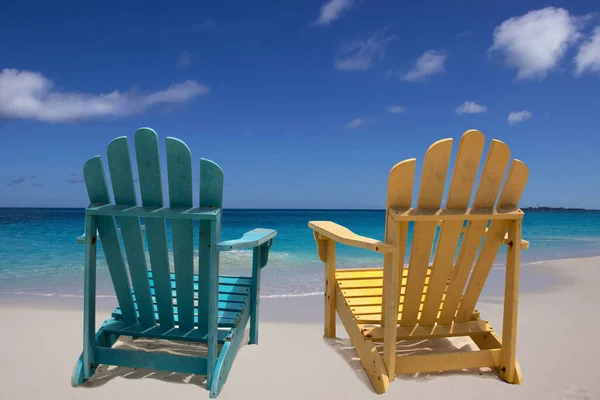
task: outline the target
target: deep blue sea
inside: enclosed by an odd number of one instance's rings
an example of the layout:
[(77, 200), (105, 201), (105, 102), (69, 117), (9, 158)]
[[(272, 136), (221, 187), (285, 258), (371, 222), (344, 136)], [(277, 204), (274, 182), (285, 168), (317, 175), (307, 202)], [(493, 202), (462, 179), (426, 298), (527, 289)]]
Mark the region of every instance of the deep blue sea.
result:
[[(84, 230), (84, 209), (0, 209), (0, 295), (25, 294), (40, 296), (79, 297), (83, 294), (83, 270), (84, 248), (75, 240)], [(221, 240), (233, 239), (256, 227), (276, 229), (278, 233), (273, 246), (267, 267), (263, 270), (262, 295), (268, 297), (303, 296), (322, 292), (323, 278), (323, 266), (317, 257), (312, 232), (307, 226), (308, 220), (330, 220), (346, 226), (361, 235), (382, 239), (384, 230), (384, 210), (224, 210)], [(600, 255), (600, 211), (527, 211), (525, 215), (523, 237), (530, 241), (530, 249), (521, 253), (525, 270), (527, 264), (545, 260), (593, 256)], [(369, 251), (338, 246), (338, 263), (339, 267), (381, 266), (382, 257)], [(251, 250), (242, 250), (221, 254), (221, 273), (248, 274), (251, 266)], [(113, 292), (103, 254), (99, 248), (98, 295), (112, 297)], [(502, 253), (497, 260), (498, 268), (502, 268)]]

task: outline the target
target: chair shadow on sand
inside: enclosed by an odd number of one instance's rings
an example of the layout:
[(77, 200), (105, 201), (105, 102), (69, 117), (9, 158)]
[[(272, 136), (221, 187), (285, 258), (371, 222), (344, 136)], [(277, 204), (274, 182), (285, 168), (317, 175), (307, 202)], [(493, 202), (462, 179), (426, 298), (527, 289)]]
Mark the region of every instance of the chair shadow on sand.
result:
[[(194, 385), (206, 390), (206, 375), (199, 375), (147, 369), (101, 365), (97, 368), (96, 373), (81, 387), (88, 388), (93, 388), (101, 386), (116, 378), (135, 379), (156, 379), (164, 382)], [(182, 341), (149, 339), (142, 338), (134, 339), (122, 335), (113, 347), (118, 347), (125, 350), (130, 350), (150, 352), (159, 352), (171, 354), (201, 357), (206, 357), (207, 353), (207, 347), (205, 343), (186, 342)], [(242, 343), (247, 343), (248, 335), (248, 330), (246, 330)], [(221, 345), (219, 345), (219, 353), (221, 349)]]
[[(453, 337), (452, 340), (445, 338), (440, 338), (425, 340), (414, 340), (410, 341), (406, 340), (398, 341), (396, 345), (396, 352), (397, 356), (422, 355), (433, 353), (446, 353), (469, 352), (477, 350), (477, 346), (467, 337)], [(355, 351), (354, 346), (349, 338), (324, 338), (325, 342), (337, 351), (354, 371), (359, 378), (370, 390), (374, 392), (373, 388), (361, 362)], [(396, 379), (408, 381), (424, 382), (433, 378), (460, 375), (476, 375), (484, 378), (502, 380), (496, 370), (492, 368), (473, 368), (469, 369), (441, 372), (434, 372), (405, 375), (396, 375)], [(383, 343), (375, 343), (376, 348), (380, 354), (383, 354)]]

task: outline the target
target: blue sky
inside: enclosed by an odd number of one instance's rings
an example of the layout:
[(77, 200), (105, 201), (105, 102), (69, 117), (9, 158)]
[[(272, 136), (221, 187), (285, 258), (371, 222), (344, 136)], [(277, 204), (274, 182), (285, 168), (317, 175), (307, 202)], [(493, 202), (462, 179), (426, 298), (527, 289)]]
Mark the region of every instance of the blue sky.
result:
[(146, 125), (157, 130), (163, 144), (165, 136), (175, 136), (187, 142), (196, 161), (202, 156), (218, 162), (225, 171), (225, 207), (245, 208), (383, 208), (388, 170), (397, 162), (414, 156), (420, 161), (431, 142), (448, 136), (458, 139), (465, 130), (475, 128), (510, 145), (513, 156), (527, 162), (531, 173), (523, 204), (600, 208), (600, 17), (596, 1), (557, 1), (453, 2), (439, 1), (399, 2), (391, 0), (345, 0), (289, 1), (141, 2), (24, 1), (3, 3), (0, 7), (0, 145), (0, 206), (86, 206), (87, 198), (81, 179), (82, 164), (92, 155), (104, 155), (109, 141)]

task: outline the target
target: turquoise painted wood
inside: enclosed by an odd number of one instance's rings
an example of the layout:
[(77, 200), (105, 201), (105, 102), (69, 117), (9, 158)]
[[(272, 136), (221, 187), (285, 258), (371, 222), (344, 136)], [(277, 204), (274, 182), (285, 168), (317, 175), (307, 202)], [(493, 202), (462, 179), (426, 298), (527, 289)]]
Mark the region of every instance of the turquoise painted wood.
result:
[[(130, 289), (130, 285), (129, 280), (123, 259), (120, 244), (118, 240), (115, 222), (113, 217), (107, 216), (103, 217), (95, 218), (95, 222), (102, 244), (109, 271), (119, 305), (123, 311), (124, 318), (133, 322), (137, 321), (134, 310)], [(91, 203), (98, 203), (105, 204), (110, 203), (110, 199), (103, 166), (101, 158), (98, 156), (87, 161), (83, 170), (85, 183), (89, 198)], [(86, 216), (86, 220), (90, 217)]]
[(82, 358), (83, 366), (83, 378), (86, 379), (92, 375), (96, 365), (95, 356), (95, 332), (96, 274), (96, 250), (97, 246), (96, 231), (96, 221), (91, 217), (86, 220), (86, 233), (89, 239), (86, 244), (85, 253), (84, 292), (84, 321), (83, 354)]
[(224, 343), (221, 351), (221, 355), (219, 358), (215, 367), (214, 376), (210, 386), (210, 396), (214, 398), (218, 396), (226, 380), (236, 355), (238, 351), (244, 336), (244, 332), (248, 319), (250, 313), (247, 307), (240, 317), (240, 322), (237, 327), (233, 329), (232, 338)]
[[(198, 206), (194, 207), (192, 193), (192, 168), (191, 153), (184, 143), (174, 138), (166, 138), (166, 176), (168, 180), (168, 207), (164, 203), (158, 141), (158, 135), (148, 127), (135, 132), (134, 140), (141, 204), (138, 203), (132, 162), (127, 137), (119, 137), (109, 144), (107, 152), (114, 202), (110, 198), (101, 156), (91, 158), (84, 166), (84, 178), (90, 202), (86, 212), (85, 234), (76, 239), (85, 246), (83, 351), (76, 364), (72, 379), (73, 386), (81, 385), (91, 377), (100, 363), (104, 364), (187, 373), (206, 374), (210, 397), (216, 397), (222, 389), (243, 339), (246, 326), (250, 323), (250, 343), (258, 343), (258, 330), (261, 268), (265, 267), (276, 232), (268, 229), (255, 229), (234, 240), (220, 241), (223, 193), (223, 173), (219, 166), (210, 160), (200, 159), (200, 197)], [(206, 342), (208, 355), (201, 357), (138, 351), (112, 347), (120, 335), (142, 338)], [(119, 305), (97, 331), (95, 326), (96, 248), (98, 237), (101, 242)], [(219, 275), (219, 252), (242, 248), (253, 248), (253, 260), (249, 277)], [(194, 221), (198, 221), (198, 273), (194, 272)], [(173, 249), (173, 265), (170, 265), (166, 223), (170, 219)]]
[(223, 251), (237, 249), (250, 248), (254, 248), (259, 246), (275, 237), (276, 231), (268, 229), (255, 229), (246, 233), (239, 239), (220, 242), (218, 245), (218, 250)]
[(153, 352), (125, 350), (110, 348), (98, 348), (97, 358), (99, 363), (110, 365), (116, 365), (133, 368), (142, 368), (194, 374), (205, 374), (207, 365), (205, 360), (187, 356)]
[[(215, 207), (220, 209), (222, 205), (223, 193), (223, 173), (220, 167), (211, 160), (201, 159), (200, 164), (200, 180), (199, 207)], [(211, 221), (199, 221), (199, 241), (198, 258), (199, 284), (202, 292), (209, 292), (210, 269), (212, 253), (215, 249), (214, 245), (211, 249)], [(208, 332), (209, 324), (209, 310), (208, 297), (203, 298), (199, 298), (198, 307), (200, 314), (206, 316), (206, 320), (201, 322), (200, 329)]]
[[(156, 278), (155, 283), (156, 297), (162, 326), (173, 327), (174, 323), (172, 309), (172, 298), (169, 283), (170, 270), (167, 239), (166, 234), (166, 219), (148, 219), (145, 221), (149, 255), (152, 270)], [(143, 206), (158, 207), (163, 207), (162, 181), (158, 145), (158, 135), (150, 128), (141, 128), (136, 131), (134, 137), (141, 197)]]
[(252, 272), (254, 279), (251, 286), (251, 291), (250, 295), (251, 299), (251, 307), (250, 311), (252, 315), (251, 320), (249, 342), (251, 344), (258, 344), (258, 316), (260, 296), (260, 282), (261, 268), (260, 263), (262, 250), (263, 250), (262, 246), (258, 246), (253, 248), (253, 261)]
[(117, 217), (128, 216), (132, 216), (141, 217), (145, 219), (162, 219), (166, 218), (173, 219), (212, 220), (216, 219), (220, 209), (210, 208), (206, 208), (180, 209), (176, 209), (165, 207), (132, 207), (112, 204), (96, 206), (94, 204), (87, 209), (87, 215), (105, 215)]
[[(140, 221), (139, 217), (119, 217), (119, 223), (133, 287), (136, 295), (137, 309), (141, 325), (149, 327), (155, 325), (155, 321), (147, 267)], [(136, 206), (137, 202), (127, 137), (120, 137), (113, 140), (108, 146), (107, 155), (115, 203), (121, 205)]]
[[(193, 232), (193, 220), (172, 220), (171, 224), (173, 243), (173, 252), (177, 298), (179, 323), (180, 328), (184, 330), (192, 330), (194, 323), (194, 278), (193, 263), (194, 259)], [(176, 138), (166, 138), (166, 146), (170, 207), (177, 208), (192, 208), (193, 204), (192, 191), (192, 176), (191, 153), (186, 144)]]

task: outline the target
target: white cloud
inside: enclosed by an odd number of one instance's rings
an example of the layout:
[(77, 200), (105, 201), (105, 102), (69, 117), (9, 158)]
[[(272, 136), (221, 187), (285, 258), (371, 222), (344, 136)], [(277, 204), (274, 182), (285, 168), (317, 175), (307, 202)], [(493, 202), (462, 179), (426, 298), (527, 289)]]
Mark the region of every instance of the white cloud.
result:
[(512, 125), (519, 122), (530, 119), (531, 118), (533, 114), (529, 111), (525, 110), (521, 111), (515, 112), (514, 111), (509, 113), (508, 118), (508, 123)]
[(459, 114), (472, 114), (483, 113), (487, 111), (487, 107), (476, 103), (477, 102), (471, 101), (466, 101), (460, 106), (456, 109), (456, 113)]
[(371, 68), (377, 60), (383, 60), (386, 48), (389, 42), (396, 39), (396, 35), (386, 35), (384, 31), (377, 31), (368, 38), (364, 40), (348, 42), (342, 45), (335, 59), (335, 68), (344, 71), (358, 71), (363, 72)]
[(0, 72), (0, 118), (32, 119), (36, 120), (56, 123), (73, 121), (105, 116), (122, 116), (140, 113), (152, 106), (163, 104), (185, 103), (198, 96), (209, 94), (209, 87), (192, 80), (174, 84), (165, 90), (144, 94), (135, 89), (125, 92), (116, 90), (106, 94), (92, 94), (72, 92), (55, 91), (53, 82), (39, 73), (31, 71), (22, 71), (15, 69), (5, 69)]
[(523, 79), (530, 78), (544, 78), (550, 69), (556, 66), (564, 56), (569, 46), (577, 40), (583, 19), (570, 15), (568, 11), (561, 8), (547, 7), (547, 8), (531, 11), (521, 16), (508, 19), (494, 29), (494, 42), (491, 50), (499, 51), (504, 54), (505, 62), (518, 70), (517, 78)]
[(575, 75), (579, 75), (587, 71), (600, 73), (600, 26), (597, 26), (594, 30), (591, 36), (581, 45), (575, 58), (576, 68)]
[(345, 127), (345, 129), (356, 129), (362, 126), (366, 123), (366, 120), (362, 118), (357, 118), (348, 123)]
[(342, 13), (354, 5), (354, 0), (329, 0), (322, 4), (320, 9), (320, 13), (315, 23), (317, 25), (324, 26), (330, 24), (339, 18)]
[(406, 73), (401, 76), (401, 79), (411, 82), (420, 81), (425, 79), (429, 76), (434, 74), (443, 72), (446, 56), (444, 52), (433, 50), (427, 50), (416, 62), (414, 67)]
[(187, 51), (184, 51), (180, 52), (177, 64), (179, 68), (185, 68), (189, 67), (192, 63), (192, 53), (191, 53)]
[(215, 21), (211, 18), (206, 17), (201, 23), (194, 24), (193, 27), (198, 30), (212, 30), (217, 28)]
[(398, 105), (391, 105), (386, 108), (386, 110), (387, 112), (392, 113), (403, 113), (406, 111), (405, 107)]

